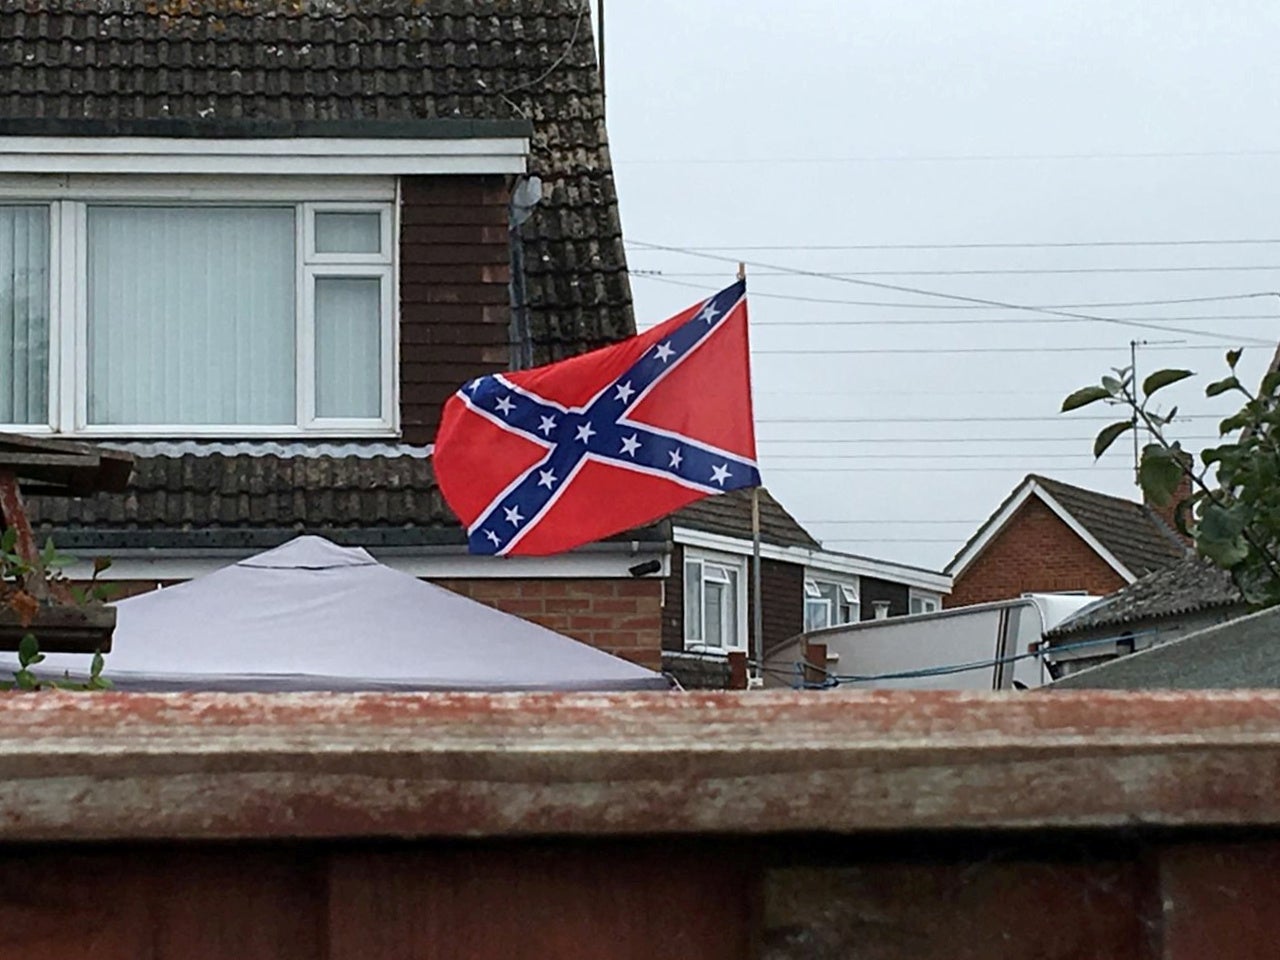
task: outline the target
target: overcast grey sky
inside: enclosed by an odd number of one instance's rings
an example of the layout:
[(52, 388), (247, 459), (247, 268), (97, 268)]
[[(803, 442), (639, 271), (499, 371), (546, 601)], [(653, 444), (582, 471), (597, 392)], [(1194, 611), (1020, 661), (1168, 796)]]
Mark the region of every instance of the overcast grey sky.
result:
[[(639, 322), (646, 327), (733, 280), (733, 264), (644, 249), (637, 244), (717, 248), (709, 254), (1018, 304), (1077, 304), (1237, 295), (1280, 289), (1280, 144), (1276, 101), (1280, 82), (1280, 5), (1256, 0), (1157, 3), (1122, 0), (823, 2), (815, 0), (607, 0), (608, 120)], [(1056, 415), (1063, 395), (1127, 361), (1129, 339), (1187, 342), (1140, 347), (1139, 367), (1188, 366), (1207, 375), (1169, 394), (1185, 413), (1207, 417), (1181, 424), (1184, 437), (1209, 437), (1225, 404), (1202, 398), (1202, 384), (1221, 375), (1225, 345), (1277, 337), (1279, 298), (1064, 310), (1207, 331), (1202, 337), (993, 309), (752, 267), (748, 268), (759, 445), (766, 485), (831, 548), (940, 568), (1026, 472), (1039, 472), (1098, 489), (1132, 496), (1131, 444), (1121, 443), (1095, 467), (1088, 451), (1099, 423)], [(1269, 242), (1130, 246), (804, 250), (803, 246), (1099, 243), (1246, 239)], [(1252, 345), (1242, 366), (1252, 379), (1265, 367), (1271, 348)], [(888, 301), (901, 307), (811, 301)]]

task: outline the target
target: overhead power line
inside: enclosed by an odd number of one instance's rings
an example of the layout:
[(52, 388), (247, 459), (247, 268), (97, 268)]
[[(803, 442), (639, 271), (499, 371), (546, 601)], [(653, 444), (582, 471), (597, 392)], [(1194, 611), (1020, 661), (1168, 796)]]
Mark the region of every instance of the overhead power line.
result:
[[(1029, 326), (1043, 324), (1076, 324), (1097, 322), (1090, 320), (1044, 316), (1025, 316), (1019, 317), (978, 318), (966, 317), (952, 319), (897, 317), (873, 318), (843, 318), (832, 320), (795, 319), (791, 320), (751, 320), (752, 328), (767, 327), (796, 328), (801, 327), (918, 326), (981, 326), (1004, 325)], [(1125, 320), (1160, 322), (1170, 318), (1179, 321), (1261, 321), (1276, 322), (1280, 317), (1275, 314), (1204, 314), (1172, 318), (1162, 317), (1130, 317)], [(794, 299), (783, 295), (776, 295), (775, 299)], [(752, 291), (752, 297), (762, 296), (759, 292)]]
[[(968, 444), (991, 443), (1013, 444), (1040, 443), (1068, 443), (1091, 444), (1095, 437), (1002, 437), (998, 436), (978, 437), (869, 437), (847, 438), (757, 438), (758, 444), (771, 446), (800, 444), (837, 445), (860, 445), (875, 446), (889, 444)], [(1220, 440), (1218, 435), (1180, 435), (1179, 440), (1190, 441)]]
[(787, 453), (787, 464), (799, 460), (815, 460), (825, 462), (852, 460), (874, 460), (888, 462), (903, 460), (1017, 460), (1022, 462), (1052, 460), (1093, 460), (1093, 453), (1086, 448), (1078, 453), (1003, 453), (990, 451), (981, 453)]
[[(766, 270), (771, 270), (902, 293), (981, 305), (996, 308), (1094, 320), (1099, 322), (1198, 336), (1222, 336), (1222, 332), (1212, 333), (1162, 324), (1154, 324), (1069, 312), (1002, 301), (956, 294), (870, 280), (829, 274), (758, 261), (744, 261), (747, 265)], [(686, 254), (693, 257), (726, 263), (739, 263), (735, 258), (689, 250), (677, 247), (632, 241), (642, 247)], [(1271, 346), (1273, 342), (1252, 338), (1237, 338)]]
[[(1209, 265), (1187, 266), (1009, 268), (877, 270), (855, 271), (823, 271), (822, 276), (827, 279), (887, 276), (968, 276), (1025, 275), (1133, 274), (1159, 274), (1229, 272), (1267, 272), (1280, 271), (1280, 265), (1262, 264), (1243, 265)], [(678, 271), (630, 269), (630, 276), (656, 276), (674, 278), (714, 278), (724, 276), (722, 272), (702, 271)], [(755, 276), (773, 278), (802, 276), (791, 271), (764, 269)]]
[[(1072, 415), (1069, 420), (1062, 414), (1053, 416), (1025, 415), (1012, 415), (978, 416), (970, 415), (948, 416), (887, 416), (843, 417), (757, 418), (755, 422), (759, 424), (870, 423), (954, 423), (995, 422), (1044, 422), (1073, 423), (1086, 421), (1109, 422), (1118, 419), (1114, 416), (1084, 415)], [(1220, 416), (1209, 414), (1179, 414), (1178, 422), (1196, 420), (1221, 420)]]
[(801, 520), (801, 524), (825, 524), (829, 525), (838, 524), (845, 525), (849, 524), (886, 525), (934, 525), (938, 524), (961, 525), (973, 525), (983, 522), (983, 519), (961, 520), (935, 519), (878, 519), (853, 519), (821, 520), (809, 519)]
[[(883, 467), (767, 467), (764, 471), (765, 475), (776, 473), (861, 473), (868, 472), (904, 474), (909, 473), (962, 472), (997, 473), (1027, 472), (1019, 465), (997, 466), (953, 466), (945, 464), (914, 467), (907, 466)], [(1055, 472), (1102, 472), (1126, 471), (1132, 474), (1132, 466), (1114, 466), (1097, 465), (1085, 467), (1062, 466), (1053, 468)]]
[(1166, 151), (994, 154), (901, 154), (754, 158), (737, 156), (721, 158), (689, 158), (685, 156), (666, 158), (642, 158), (614, 160), (615, 165), (633, 166), (656, 165), (710, 166), (739, 165), (809, 165), (864, 163), (937, 163), (1082, 161), (1176, 159), (1217, 159), (1280, 156), (1280, 150), (1212, 150), (1208, 151)]
[[(1006, 354), (1106, 353), (1115, 354), (1127, 353), (1129, 348), (1127, 344), (1114, 346), (1043, 346), (977, 347), (913, 347), (891, 348), (752, 348), (752, 355), (806, 355), (827, 357), (849, 355), (886, 355), (903, 354), (907, 355)], [(1173, 345), (1158, 344), (1145, 346), (1143, 350), (1192, 351), (1237, 346), (1236, 341), (1231, 342)], [(1208, 333), (1199, 336), (1222, 336)]]
[[(1019, 309), (1041, 311), (1100, 307), (1115, 308), (1195, 304), (1271, 298), (1280, 298), (1280, 292), (1261, 291), (1251, 293), (1189, 298), (1050, 304), (1020, 307)], [(918, 310), (984, 310), (992, 308), (990, 303), (906, 303), (899, 301), (876, 301), (815, 297), (792, 294), (769, 293), (752, 289), (751, 296), (795, 301), (857, 306), (884, 307)], [(705, 285), (672, 279), (668, 277), (649, 274), (632, 274), (638, 279), (644, 279), (701, 291), (705, 290)], [(1079, 319), (1097, 321), (1096, 317), (1084, 316)]]
[(1248, 245), (1280, 244), (1280, 238), (1252, 238), (1230, 239), (1207, 238), (1202, 239), (1102, 241), (1052, 241), (905, 243), (826, 244), (743, 244), (687, 246), (683, 249), (700, 252), (769, 251), (816, 251), (821, 252), (895, 250), (909, 251), (938, 250), (1039, 249), (1162, 247)]

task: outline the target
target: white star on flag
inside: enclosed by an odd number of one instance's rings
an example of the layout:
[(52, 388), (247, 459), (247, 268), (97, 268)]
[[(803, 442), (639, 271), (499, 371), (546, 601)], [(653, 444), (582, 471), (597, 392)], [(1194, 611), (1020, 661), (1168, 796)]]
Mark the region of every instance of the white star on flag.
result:
[(679, 449), (669, 452), (670, 467), (678, 470), (683, 460), (683, 457)]
[(623, 438), (620, 452), (627, 454), (634, 458), (635, 452), (639, 449), (641, 445), (638, 440), (637, 435), (633, 433), (630, 437)]
[(589, 422), (578, 427), (576, 431), (576, 435), (575, 439), (583, 442), (584, 444), (589, 442), (589, 438), (596, 433)]
[(546, 436), (550, 436), (556, 425), (556, 421), (554, 417), (550, 416), (540, 416), (540, 424), (537, 429)]
[(656, 357), (665, 363), (674, 355), (674, 351), (669, 342), (658, 345), (655, 351)]
[(509, 414), (513, 410), (515, 406), (508, 396), (502, 396), (496, 403), (497, 408), (504, 416)]
[(730, 473), (726, 464), (721, 465), (713, 468), (711, 481), (718, 483), (723, 487), (725, 481), (729, 479)]
[(549, 490), (557, 480), (552, 470), (548, 469), (539, 471), (539, 478), (538, 485), (547, 487)]
[(488, 539), (496, 546), (500, 545), (500, 538), (493, 530), (486, 530), (485, 533), (486, 538)]
[(617, 392), (614, 399), (626, 403), (632, 395), (636, 392), (632, 386), (630, 380), (617, 386)]
[(525, 518), (519, 513), (519, 505), (509, 508), (504, 508), (504, 512), (508, 521), (514, 526), (518, 526)]
[(704, 320), (709, 324), (713, 324), (715, 318), (720, 315), (720, 311), (715, 308), (714, 303), (708, 303), (701, 313), (698, 317)]

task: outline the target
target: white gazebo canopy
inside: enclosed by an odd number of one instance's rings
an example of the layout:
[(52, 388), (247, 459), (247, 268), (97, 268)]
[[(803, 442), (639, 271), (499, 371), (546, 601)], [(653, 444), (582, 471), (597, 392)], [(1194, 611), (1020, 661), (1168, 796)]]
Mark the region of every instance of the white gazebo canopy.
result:
[[(557, 633), (384, 566), (362, 548), (343, 548), (315, 535), (302, 537), (189, 582), (120, 601), (112, 652), (106, 656), (105, 675), (121, 690), (324, 691), (391, 690), (666, 690), (670, 684), (659, 674)], [(36, 670), (43, 676), (86, 676), (89, 656), (53, 653)], [(0, 672), (17, 667), (13, 653), (0, 658)]]

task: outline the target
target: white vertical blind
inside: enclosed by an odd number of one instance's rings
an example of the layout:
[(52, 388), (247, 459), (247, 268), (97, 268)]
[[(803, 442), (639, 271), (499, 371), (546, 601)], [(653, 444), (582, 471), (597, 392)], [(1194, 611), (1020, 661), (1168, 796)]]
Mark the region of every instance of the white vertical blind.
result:
[(314, 292), (316, 379), (316, 415), (321, 418), (378, 418), (381, 414), (381, 386), (382, 280), (378, 277), (323, 276), (316, 276)]
[(0, 423), (32, 425), (48, 423), (50, 299), (50, 265), (49, 208), (45, 206), (0, 206)]
[(295, 211), (293, 207), (181, 207), (91, 205), (87, 210), (88, 416), (90, 424), (202, 424), (206, 425), (289, 424), (296, 423), (295, 350), (296, 284)]

